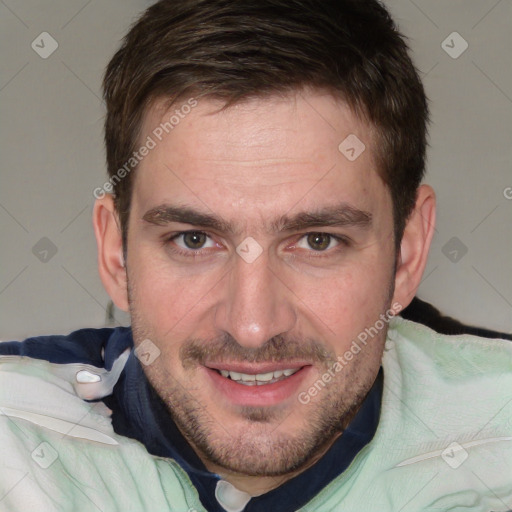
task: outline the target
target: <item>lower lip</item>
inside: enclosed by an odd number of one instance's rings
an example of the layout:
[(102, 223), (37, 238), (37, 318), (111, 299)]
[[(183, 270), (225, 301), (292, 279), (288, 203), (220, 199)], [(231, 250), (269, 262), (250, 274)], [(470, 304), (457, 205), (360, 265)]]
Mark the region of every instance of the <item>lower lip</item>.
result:
[(206, 367), (202, 367), (212, 382), (215, 388), (219, 390), (226, 398), (232, 404), (243, 406), (270, 406), (278, 404), (290, 398), (291, 396), (298, 395), (301, 385), (312, 367), (310, 366), (305, 366), (292, 375), (284, 379), (271, 384), (249, 386), (237, 383), (237, 382), (223, 376), (215, 370)]

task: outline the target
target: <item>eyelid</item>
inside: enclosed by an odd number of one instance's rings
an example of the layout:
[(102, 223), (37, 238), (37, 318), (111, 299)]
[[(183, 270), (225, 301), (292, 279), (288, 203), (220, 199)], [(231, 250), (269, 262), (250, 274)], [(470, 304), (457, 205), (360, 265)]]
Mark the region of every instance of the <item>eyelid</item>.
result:
[(344, 243), (346, 244), (350, 243), (350, 239), (347, 236), (324, 231), (307, 231), (309, 232), (299, 234), (297, 240), (298, 241), (303, 239), (311, 235), (323, 235), (328, 236), (332, 239), (340, 243)]
[[(292, 250), (297, 249), (304, 252), (301, 253), (309, 258), (326, 258), (331, 257), (351, 246), (351, 240), (344, 235), (331, 233), (324, 231), (310, 231), (305, 233), (301, 233), (288, 248)], [(329, 236), (333, 240), (337, 242), (335, 246), (321, 251), (316, 251), (311, 248), (298, 247), (298, 243), (309, 235), (315, 235), (313, 234), (325, 235)]]
[[(171, 235), (166, 236), (166, 240), (169, 241), (175, 241), (175, 240), (188, 234), (196, 234), (203, 235), (208, 239), (206, 240), (214, 243), (214, 240), (212, 236), (203, 230), (192, 229), (190, 230), (182, 231), (174, 233)], [(195, 250), (195, 252), (197, 252), (204, 248), (199, 249)], [(184, 249), (193, 250), (185, 247), (183, 247)]]
[[(190, 229), (167, 234), (163, 238), (163, 244), (168, 245), (172, 241), (174, 246), (168, 249), (179, 256), (198, 257), (212, 255), (212, 249), (225, 245), (221, 242), (217, 241), (215, 236), (202, 229)], [(332, 256), (343, 248), (351, 246), (351, 240), (347, 236), (323, 231), (310, 231), (298, 234), (294, 237), (295, 241), (288, 245), (287, 249), (298, 249), (307, 252), (309, 257), (319, 258)], [(306, 249), (298, 246), (298, 242), (313, 234), (326, 235), (336, 242), (336, 245), (322, 251), (316, 251), (312, 248)], [(176, 239), (190, 233), (196, 233), (205, 235), (211, 245), (197, 249), (193, 249), (182, 246), (175, 242)]]
[[(329, 251), (339, 245), (340, 241), (333, 236), (326, 233), (308, 233), (308, 234), (301, 236), (297, 241), (295, 245), (299, 248), (306, 250), (320, 253)], [(321, 250), (316, 250), (312, 247), (310, 247), (308, 239), (311, 235), (315, 236), (327, 236), (329, 241), (327, 247)]]
[(197, 249), (194, 249), (186, 246), (182, 239), (182, 245), (175, 240), (185, 237), (188, 233), (182, 233), (177, 236), (173, 238), (174, 243), (183, 250), (186, 251), (198, 252), (210, 249), (214, 247), (215, 243), (212, 238), (208, 235), (204, 233), (200, 232), (192, 232), (196, 234), (205, 235), (206, 238), (205, 245)]
[(210, 234), (205, 231), (201, 229), (191, 229), (187, 230), (183, 230), (177, 231), (170, 233), (165, 234), (163, 237), (167, 240), (172, 240), (180, 236), (192, 233), (203, 234), (210, 238), (212, 238)]

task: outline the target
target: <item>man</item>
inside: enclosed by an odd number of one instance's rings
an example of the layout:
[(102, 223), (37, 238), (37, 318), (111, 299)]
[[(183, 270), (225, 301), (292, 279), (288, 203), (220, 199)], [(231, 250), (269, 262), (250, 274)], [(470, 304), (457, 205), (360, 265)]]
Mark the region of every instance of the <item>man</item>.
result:
[(89, 330), (1, 345), (0, 434), (3, 448), (0, 503), (5, 510), (333, 511), (465, 510), (500, 511), (512, 509), (512, 349), (508, 342), (467, 336), (450, 338), (395, 316), (414, 298), (424, 270), (435, 221), (435, 192), (422, 182), (428, 112), (423, 88), (401, 38), (385, 9), (378, 2), (301, 0), (271, 1), (159, 1), (136, 23), (108, 67), (103, 87), (107, 106), (106, 141), (109, 181), (95, 191), (94, 225), (101, 278), (115, 305), (131, 313), (131, 328)]

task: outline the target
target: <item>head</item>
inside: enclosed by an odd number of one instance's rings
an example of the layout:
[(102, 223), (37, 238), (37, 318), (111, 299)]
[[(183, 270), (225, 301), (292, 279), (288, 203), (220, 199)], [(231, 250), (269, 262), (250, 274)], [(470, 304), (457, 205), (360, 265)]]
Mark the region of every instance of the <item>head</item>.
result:
[[(117, 306), (130, 311), (136, 346), (149, 341), (158, 357), (144, 368), (150, 381), (169, 408), (177, 424), (209, 467), (227, 474), (265, 479), (291, 475), (315, 461), (342, 431), (359, 406), (377, 376), (391, 308), (397, 312), (413, 298), (423, 271), (434, 224), (434, 194), (422, 184), (426, 141), (427, 104), (423, 88), (407, 52), (407, 47), (385, 9), (378, 2), (298, 0), (266, 1), (187, 0), (158, 2), (134, 25), (108, 67), (105, 77), (107, 163), (114, 196), (101, 193), (94, 212), (101, 278)], [(360, 334), (373, 327), (375, 331), (339, 371), (340, 360)], [(333, 375), (317, 393), (303, 394), (330, 371)]]

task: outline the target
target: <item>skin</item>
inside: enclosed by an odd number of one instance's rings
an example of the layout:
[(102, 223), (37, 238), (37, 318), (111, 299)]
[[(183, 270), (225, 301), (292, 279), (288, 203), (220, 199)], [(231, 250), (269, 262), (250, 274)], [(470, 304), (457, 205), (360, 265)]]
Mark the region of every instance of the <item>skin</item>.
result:
[[(418, 191), (416, 207), (408, 221), (399, 253), (394, 250), (391, 194), (378, 175), (373, 158), (371, 128), (355, 116), (345, 104), (320, 91), (302, 91), (287, 96), (252, 99), (218, 112), (223, 103), (205, 98), (144, 158), (136, 172), (129, 223), (126, 266), (117, 216), (110, 195), (98, 200), (94, 213), (100, 274), (106, 290), (119, 308), (130, 311), (136, 346), (148, 338), (161, 354), (144, 369), (153, 386), (168, 405), (176, 423), (206, 465), (242, 490), (256, 496), (276, 487), (316, 462), (341, 434), (378, 376), (387, 325), (306, 405), (297, 400), (300, 392), (307, 391), (349, 348), (360, 332), (371, 326), (395, 303), (405, 308), (416, 293), (424, 268), (435, 222), (435, 197), (431, 188), (423, 184)], [(219, 382), (225, 382), (212, 367), (254, 373), (271, 368), (301, 368), (287, 392), (264, 395), (263, 386), (251, 389), (249, 398), (239, 395), (240, 383), (225, 390)], [(162, 100), (146, 111), (141, 137), (142, 142), (166, 118)], [(349, 161), (337, 148), (349, 134), (356, 134), (367, 148), (355, 161)], [(247, 237), (253, 237), (262, 253), (250, 264), (236, 252), (237, 246), (254, 255), (258, 246), (247, 245)], [(305, 225), (299, 213), (316, 214), (332, 210), (316, 226)], [(190, 217), (190, 210), (217, 218), (219, 225), (205, 227), (202, 219)], [(328, 226), (332, 211), (345, 207), (344, 223)], [(161, 213), (170, 206), (181, 213), (180, 219)], [(184, 230), (206, 234), (181, 236)], [(190, 249), (190, 241), (204, 247)]]

